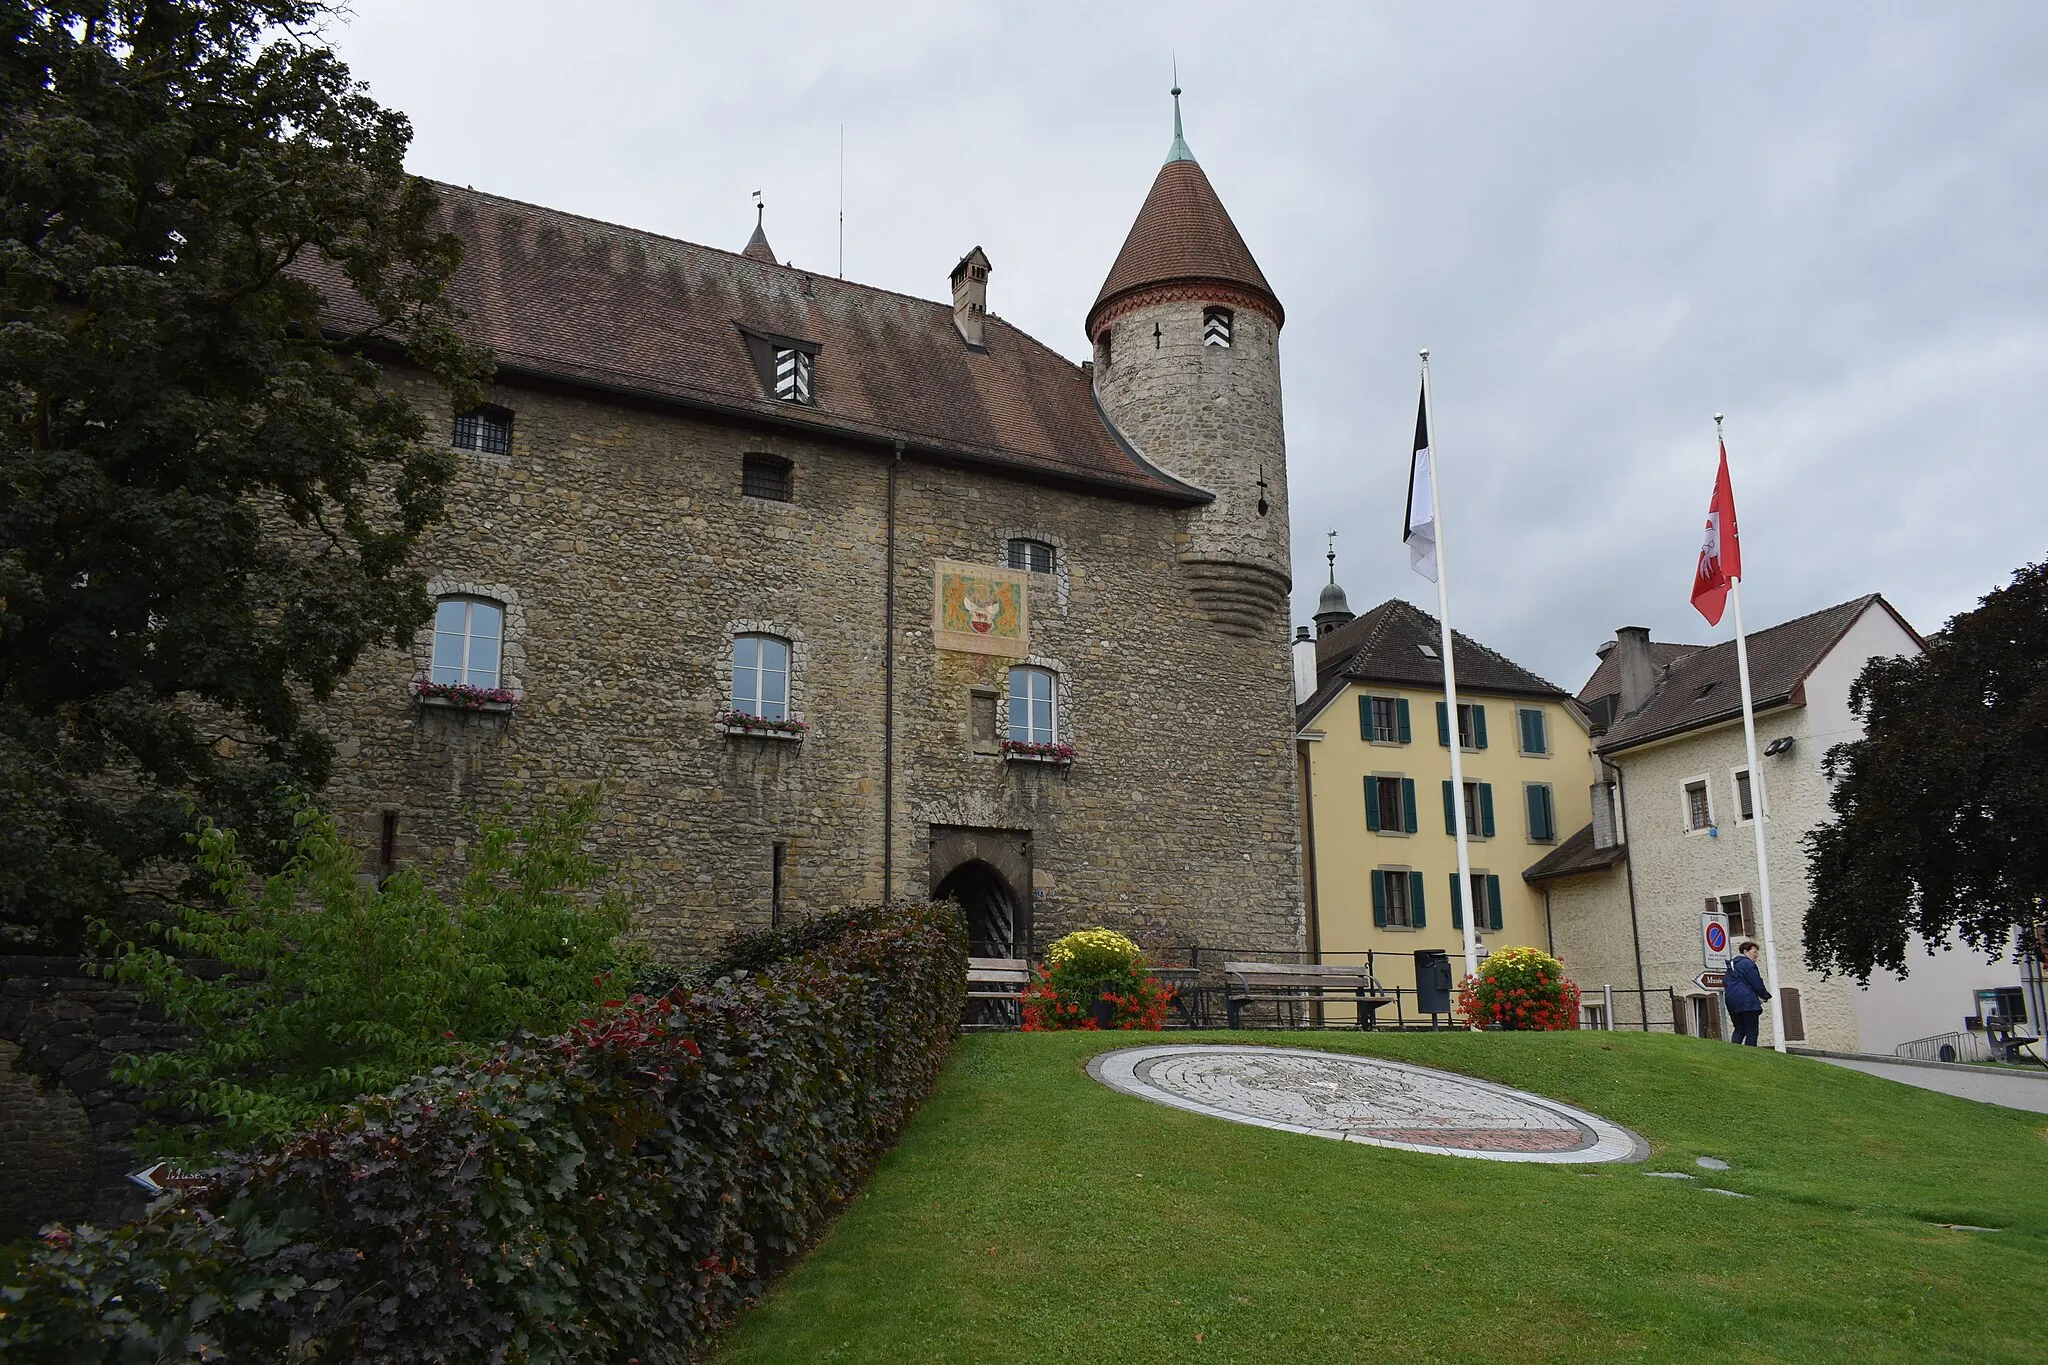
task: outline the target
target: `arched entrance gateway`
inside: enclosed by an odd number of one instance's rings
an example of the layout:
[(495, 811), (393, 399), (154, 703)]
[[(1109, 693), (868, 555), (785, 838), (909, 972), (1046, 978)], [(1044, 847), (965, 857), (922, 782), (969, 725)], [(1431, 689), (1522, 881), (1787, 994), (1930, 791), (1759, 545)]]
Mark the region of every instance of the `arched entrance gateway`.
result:
[(1033, 945), (1031, 915), (1031, 848), (1029, 831), (933, 826), (931, 833), (930, 897), (933, 901), (956, 900), (967, 921), (970, 955), (980, 957), (1029, 957)]

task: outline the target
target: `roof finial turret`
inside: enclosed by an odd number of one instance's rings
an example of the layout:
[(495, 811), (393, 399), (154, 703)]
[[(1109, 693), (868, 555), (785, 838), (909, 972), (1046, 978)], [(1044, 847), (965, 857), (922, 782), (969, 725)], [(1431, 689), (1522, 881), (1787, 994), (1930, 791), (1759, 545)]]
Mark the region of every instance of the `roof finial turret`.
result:
[(1177, 57), (1175, 61), (1174, 84), (1170, 92), (1174, 102), (1174, 137), (1165, 162), (1169, 164), (1178, 161), (1194, 162), (1195, 160), (1184, 138), (1180, 105), (1181, 88), (1177, 82)]
[(1334, 541), (1337, 531), (1333, 529), (1326, 533), (1327, 552), (1326, 556), (1329, 566), (1329, 582), (1335, 585), (1334, 568), (1335, 555), (1334, 550)]
[(742, 253), (746, 257), (770, 263), (776, 263), (776, 258), (765, 236), (764, 224), (765, 204), (762, 191), (756, 190), (751, 193), (757, 210), (757, 224)]

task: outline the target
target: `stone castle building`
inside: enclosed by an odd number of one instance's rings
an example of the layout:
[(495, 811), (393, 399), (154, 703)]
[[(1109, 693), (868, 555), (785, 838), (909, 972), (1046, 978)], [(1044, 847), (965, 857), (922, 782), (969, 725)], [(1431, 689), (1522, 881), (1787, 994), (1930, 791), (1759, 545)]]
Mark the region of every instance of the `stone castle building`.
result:
[(644, 936), (667, 956), (794, 913), (883, 896), (958, 895), (979, 952), (1021, 952), (1071, 928), (1106, 923), (1157, 949), (1192, 943), (1270, 953), (1304, 946), (1288, 629), (1289, 531), (1278, 347), (1283, 309), (1179, 131), (1084, 324), (1094, 359), (1077, 366), (990, 312), (990, 260), (976, 247), (951, 270), (951, 306), (779, 265), (760, 226), (738, 254), (442, 185), (443, 216), (468, 247), (453, 293), (500, 364), (487, 407), (457, 414), (423, 374), (388, 371), (460, 453), (449, 520), (422, 544), (437, 615), (410, 651), (366, 658), (324, 716), (341, 754), (328, 796), (382, 868), (458, 857), (477, 811), (515, 810), (600, 779), (606, 786), (597, 851), (630, 879)]

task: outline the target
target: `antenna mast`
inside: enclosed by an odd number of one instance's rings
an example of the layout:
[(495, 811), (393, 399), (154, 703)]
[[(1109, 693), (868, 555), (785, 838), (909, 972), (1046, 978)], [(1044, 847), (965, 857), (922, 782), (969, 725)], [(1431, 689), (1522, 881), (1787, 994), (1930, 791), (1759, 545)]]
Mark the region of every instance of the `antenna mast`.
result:
[(844, 215), (845, 177), (845, 129), (843, 121), (840, 130), (838, 230), (838, 277), (844, 279)]

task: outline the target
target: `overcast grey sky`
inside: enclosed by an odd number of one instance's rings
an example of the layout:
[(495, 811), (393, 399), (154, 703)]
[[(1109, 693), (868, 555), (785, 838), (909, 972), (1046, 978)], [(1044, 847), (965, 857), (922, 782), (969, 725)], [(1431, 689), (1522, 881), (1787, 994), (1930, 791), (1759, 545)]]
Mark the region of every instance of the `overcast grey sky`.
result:
[(380, 100), (412, 115), (417, 173), (736, 251), (751, 228), (750, 190), (762, 189), (777, 253), (820, 272), (835, 268), (840, 126), (845, 125), (846, 274), (938, 300), (953, 262), (977, 243), (992, 257), (991, 308), (1070, 357), (1087, 355), (1081, 323), (1170, 140), (1169, 53), (1178, 53), (1189, 141), (1288, 311), (1282, 343), (1299, 621), (1315, 609), (1326, 529), (1338, 529), (1339, 575), (1356, 610), (1396, 595), (1435, 607), (1398, 541), (1420, 345), (1431, 347), (1457, 626), (1571, 689), (1617, 624), (1648, 624), (1658, 638), (1718, 640), (1686, 603), (1714, 466), (1712, 413), (1725, 410), (1755, 628), (1875, 589), (1929, 631), (2048, 548), (2048, 4), (2003, 3), (1124, 5), (540, 3), (536, 0), (356, 0), (334, 43)]

